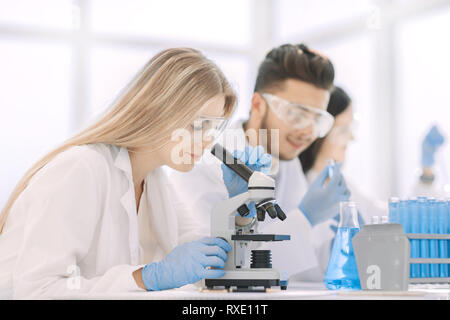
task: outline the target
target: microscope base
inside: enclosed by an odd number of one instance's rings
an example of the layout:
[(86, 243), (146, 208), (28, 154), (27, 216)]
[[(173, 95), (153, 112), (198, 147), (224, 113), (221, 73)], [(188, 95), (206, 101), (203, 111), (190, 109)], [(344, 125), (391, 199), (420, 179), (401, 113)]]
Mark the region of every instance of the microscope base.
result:
[(253, 288), (256, 287), (262, 287), (266, 289), (277, 286), (284, 290), (288, 287), (286, 281), (280, 281), (279, 272), (274, 269), (243, 269), (241, 270), (237, 270), (227, 271), (225, 275), (221, 278), (215, 279), (205, 279), (205, 285), (208, 289), (212, 289), (215, 287), (223, 287), (227, 288), (233, 287), (237, 287), (237, 291), (262, 291)]
[(253, 287), (260, 287), (269, 288), (273, 286), (279, 286), (280, 284), (279, 279), (205, 279), (205, 284), (208, 289), (212, 289), (214, 287), (223, 287), (227, 288), (232, 287), (236, 287), (239, 289), (243, 289), (243, 288), (247, 289)]

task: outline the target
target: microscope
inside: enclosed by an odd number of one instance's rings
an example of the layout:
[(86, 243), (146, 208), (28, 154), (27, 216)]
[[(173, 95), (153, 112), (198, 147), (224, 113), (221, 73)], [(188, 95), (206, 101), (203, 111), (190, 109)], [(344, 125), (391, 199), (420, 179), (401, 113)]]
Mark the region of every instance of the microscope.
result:
[[(251, 261), (250, 268), (246, 267), (246, 257), (251, 241), (277, 241), (290, 240), (290, 235), (264, 234), (258, 233), (258, 223), (264, 221), (267, 213), (271, 219), (278, 218), (282, 221), (286, 219), (286, 215), (275, 201), (275, 183), (272, 178), (260, 172), (254, 171), (233, 156), (220, 145), (216, 143), (210, 152), (248, 183), (248, 191), (223, 201), (213, 209), (211, 217), (211, 236), (222, 238), (232, 245), (232, 249), (228, 254), (228, 258), (224, 269), (226, 275), (217, 279), (205, 279), (206, 288), (224, 287), (229, 290), (232, 286), (237, 288), (232, 291), (265, 291), (273, 286), (279, 286), (284, 291), (287, 287), (287, 281), (280, 280), (280, 274), (278, 270), (272, 268), (270, 250), (251, 250)], [(257, 212), (256, 217), (247, 217), (250, 212), (248, 205), (252, 200), (255, 204)], [(265, 289), (257, 289), (262, 287)]]

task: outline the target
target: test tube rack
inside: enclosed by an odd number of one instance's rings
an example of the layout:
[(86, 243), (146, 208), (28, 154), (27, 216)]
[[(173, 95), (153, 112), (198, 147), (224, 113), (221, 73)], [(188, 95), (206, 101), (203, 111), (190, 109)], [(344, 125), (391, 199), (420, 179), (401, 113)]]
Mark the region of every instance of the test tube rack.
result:
[(450, 264), (450, 258), (411, 258), (411, 240), (427, 239), (450, 240), (450, 234), (415, 234), (405, 233), (402, 225), (395, 223), (364, 225), (358, 233), (353, 237), (352, 241), (362, 290), (405, 291), (407, 291), (409, 284), (430, 283), (430, 284), (443, 283), (450, 283), (450, 277), (416, 278), (410, 277), (410, 270), (412, 265), (421, 263), (432, 264)]
[[(406, 235), (409, 240), (450, 240), (450, 234), (435, 234), (407, 233)], [(447, 269), (449, 272), (450, 264), (450, 258), (412, 258), (410, 254), (409, 263), (410, 264), (447, 264)], [(413, 284), (432, 283), (450, 283), (450, 277), (409, 277), (409, 283)]]

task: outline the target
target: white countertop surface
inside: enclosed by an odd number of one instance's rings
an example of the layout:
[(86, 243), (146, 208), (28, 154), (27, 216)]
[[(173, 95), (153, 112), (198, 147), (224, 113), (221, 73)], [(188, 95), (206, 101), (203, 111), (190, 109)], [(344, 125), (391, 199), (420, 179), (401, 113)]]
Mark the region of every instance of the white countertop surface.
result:
[(150, 292), (131, 292), (131, 293), (75, 295), (67, 298), (72, 299), (111, 299), (126, 300), (130, 299), (143, 300), (279, 300), (319, 300), (323, 299), (328, 300), (450, 300), (450, 286), (446, 285), (418, 285), (410, 286), (410, 290), (399, 292), (375, 291), (336, 291), (328, 290), (322, 283), (300, 282), (294, 282), (288, 284), (287, 290), (280, 290), (280, 287), (270, 289), (269, 292), (229, 292), (225, 290), (203, 290), (197, 286), (193, 285), (188, 285), (180, 288), (169, 290)]

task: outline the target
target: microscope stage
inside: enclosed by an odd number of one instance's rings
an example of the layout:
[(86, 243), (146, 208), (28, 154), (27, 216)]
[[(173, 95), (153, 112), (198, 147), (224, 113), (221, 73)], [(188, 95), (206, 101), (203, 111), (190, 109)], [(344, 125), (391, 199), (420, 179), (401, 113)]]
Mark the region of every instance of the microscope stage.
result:
[(277, 241), (290, 240), (290, 235), (286, 235), (268, 234), (243, 234), (239, 235), (233, 235), (231, 236), (231, 240), (244, 241)]

